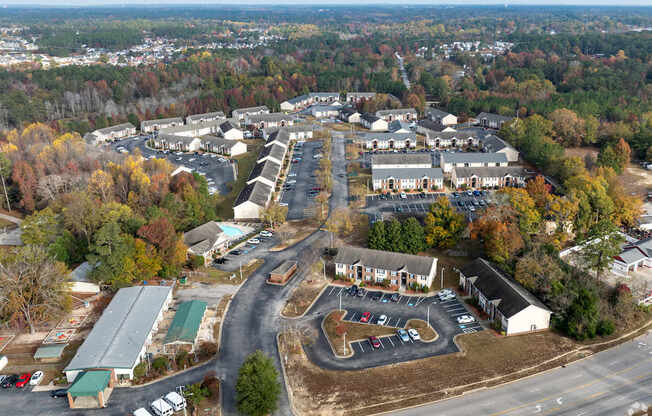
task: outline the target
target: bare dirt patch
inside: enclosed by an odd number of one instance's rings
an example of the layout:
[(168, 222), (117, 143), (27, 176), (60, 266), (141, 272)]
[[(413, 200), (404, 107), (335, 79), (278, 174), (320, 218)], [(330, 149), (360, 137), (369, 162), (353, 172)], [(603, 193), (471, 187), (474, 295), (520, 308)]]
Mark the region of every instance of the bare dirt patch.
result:
[(438, 334), (436, 332), (432, 327), (427, 324), (427, 322), (419, 319), (411, 319), (405, 324), (405, 329), (416, 329), (419, 334), (421, 339), (426, 342), (434, 341), (438, 338)]
[(652, 171), (651, 171), (634, 166), (629, 166), (624, 171), (620, 178), (624, 186), (628, 193), (644, 198), (646, 197), (648, 192), (652, 189)]
[[(460, 394), (463, 386), (467, 389), (496, 384), (507, 380), (489, 380), (498, 376), (508, 375), (514, 379), (530, 374), (533, 370), (511, 375), (516, 371), (526, 369), (574, 349), (577, 344), (552, 332), (546, 332), (510, 337), (498, 337), (488, 330), (477, 333), (458, 336), (457, 341), (463, 352), (386, 366), (357, 371), (327, 371), (316, 366), (308, 360), (296, 337), (283, 334), (279, 343), (282, 355), (289, 354), (286, 369), (289, 385), (295, 406), (299, 413), (313, 415), (363, 415), (415, 405)], [(556, 366), (578, 357), (567, 356), (562, 359), (549, 363), (549, 366)], [(376, 393), (383, 390), (382, 396)]]
[(345, 311), (333, 311), (324, 320), (323, 325), (326, 335), (335, 351), (337, 355), (343, 356), (351, 353), (351, 346), (347, 345), (347, 350), (344, 351), (344, 339), (345, 335), (347, 344), (353, 341), (368, 339), (371, 336), (378, 336), (376, 337), (395, 334), (395, 328), (371, 324), (355, 323), (341, 320), (345, 316)]
[(303, 240), (317, 230), (320, 224), (316, 220), (311, 218), (312, 219), (307, 219), (295, 221), (289, 221), (282, 225), (275, 231), (281, 242), (280, 244), (270, 249), (270, 251), (279, 251), (291, 246)]
[(324, 287), (328, 285), (328, 281), (323, 279), (304, 279), (293, 291), (282, 312), (282, 315), (286, 317), (298, 317), (303, 315), (312, 303), (320, 294)]
[(244, 281), (260, 267), (265, 261), (261, 259), (254, 259), (247, 264), (242, 266), (242, 278), (239, 270), (233, 271), (224, 271), (208, 267), (204, 267), (195, 271), (187, 271), (189, 281), (213, 284), (227, 284), (236, 285), (240, 284)]

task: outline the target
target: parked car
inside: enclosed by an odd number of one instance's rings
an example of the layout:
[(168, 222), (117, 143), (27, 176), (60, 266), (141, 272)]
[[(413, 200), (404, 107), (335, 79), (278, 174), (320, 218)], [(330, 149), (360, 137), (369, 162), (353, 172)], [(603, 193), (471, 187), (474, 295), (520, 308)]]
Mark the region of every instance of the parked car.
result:
[(377, 324), (380, 325), (385, 325), (387, 321), (387, 316), (383, 314), (378, 318)]
[(243, 253), (242, 252), (242, 251), (238, 249), (234, 250), (233, 250), (229, 253), (236, 256), (237, 256)]
[(459, 197), (459, 193), (458, 192), (454, 192), (453, 191), (452, 196), (455, 198)]
[(443, 296), (448, 295), (453, 293), (454, 292), (450, 289), (443, 289), (438, 292), (437, 293), (436, 295), (440, 297)]
[(421, 340), (419, 334), (416, 329), (412, 328), (408, 330), (408, 334), (413, 341)]
[(404, 342), (408, 342), (410, 339), (406, 330), (404, 329), (399, 329), (397, 332), (397, 334), (402, 341)]
[(464, 315), (457, 317), (457, 322), (461, 324), (464, 324), (471, 323), (475, 322), (475, 318), (473, 316), (469, 315)]
[(260, 236), (266, 237), (270, 237), (274, 234), (273, 233), (267, 230), (264, 230), (260, 232)]
[(378, 301), (383, 297), (382, 292), (377, 292), (373, 295), (372, 299), (375, 301)]
[(391, 301), (394, 302), (398, 302), (399, 298), (399, 295), (396, 293), (395, 293), (391, 295)]
[(297, 175), (296, 173), (292, 172), (288, 174), (288, 177), (296, 177)]
[(364, 297), (366, 293), (366, 290), (363, 288), (359, 288), (357, 292), (357, 296), (360, 297)]
[(29, 384), (34, 386), (40, 384), (41, 381), (43, 380), (44, 374), (42, 371), (35, 371), (37, 372), (33, 373), (29, 381)]
[(297, 181), (295, 180), (289, 180), (285, 183), (289, 185), (296, 184)]
[(67, 389), (56, 389), (58, 390), (53, 390), (50, 392), (50, 396), (53, 398), (67, 397)]
[(400, 194), (400, 198), (403, 199), (407, 199), (407, 196), (405, 192), (401, 192)]
[(381, 345), (380, 341), (379, 340), (376, 336), (370, 336), (369, 339), (369, 341), (374, 349), (379, 349)]
[(481, 192), (478, 190), (474, 190), (473, 193), (474, 196), (481, 196)]
[(473, 196), (473, 192), (471, 190), (467, 190), (469, 191), (466, 191), (467, 196)]
[(371, 317), (371, 313), (369, 312), (364, 312), (361, 317), (360, 320), (360, 322), (364, 323), (368, 323)]
[(29, 383), (31, 377), (31, 373), (25, 373), (21, 374), (17, 381), (15, 383), (15, 387), (18, 388), (22, 388)]
[(279, 206), (288, 206), (288, 203), (286, 202), (283, 202), (279, 203)]
[(255, 245), (260, 244), (260, 240), (256, 238), (252, 238), (247, 241), (248, 244), (252, 244)]
[(13, 387), (16, 382), (19, 378), (18, 375), (7, 375), (0, 385), (0, 387), (5, 388), (9, 388)]
[(357, 285), (352, 285), (348, 290), (349, 295), (354, 296), (358, 295), (357, 294), (358, 289)]

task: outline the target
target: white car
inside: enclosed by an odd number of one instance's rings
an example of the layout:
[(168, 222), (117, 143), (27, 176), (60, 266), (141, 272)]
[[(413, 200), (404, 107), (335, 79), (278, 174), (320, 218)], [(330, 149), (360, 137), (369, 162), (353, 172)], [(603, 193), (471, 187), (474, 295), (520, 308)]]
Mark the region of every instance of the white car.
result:
[(260, 244), (260, 240), (256, 238), (253, 238), (249, 240), (246, 242), (249, 244)]
[(406, 199), (407, 197), (407, 196), (405, 192), (401, 192), (400, 197), (402, 199)]
[(457, 317), (457, 322), (461, 324), (466, 324), (475, 322), (475, 318), (470, 315), (464, 315)]
[(215, 158), (218, 156), (215, 154), (211, 154), (210, 156), (211, 158)]
[(385, 325), (387, 321), (387, 316), (383, 314), (378, 318), (377, 325)]
[(44, 374), (42, 371), (35, 371), (37, 372), (33, 373), (30, 379), (29, 384), (33, 386), (39, 385), (42, 380), (43, 380)]
[(295, 180), (289, 180), (285, 183), (289, 185), (293, 184), (296, 184), (297, 181)]
[(324, 156), (321, 154), (315, 154), (313, 157), (313, 159), (320, 159)]
[(438, 295), (439, 297), (451, 294), (453, 294), (453, 291), (450, 289), (443, 289), (437, 293), (437, 297)]
[(191, 158), (190, 157), (189, 162), (193, 162), (197, 159), (194, 158)]
[(288, 203), (286, 202), (281, 202), (280, 201), (279, 206), (288, 206)]
[(455, 296), (456, 297), (454, 293), (449, 293), (451, 294), (440, 295), (439, 298), (442, 302), (450, 300), (455, 299)]
[(413, 341), (421, 340), (418, 332), (413, 328), (412, 328), (408, 330), (408, 334)]
[(271, 237), (273, 235), (270, 231), (266, 230), (264, 230), (260, 232), (260, 236), (267, 237)]
[(298, 175), (295, 173), (290, 173), (289, 172), (288, 177), (295, 177)]
[(227, 160), (221, 157), (217, 159), (219, 160), (218, 161), (221, 163), (225, 162)]

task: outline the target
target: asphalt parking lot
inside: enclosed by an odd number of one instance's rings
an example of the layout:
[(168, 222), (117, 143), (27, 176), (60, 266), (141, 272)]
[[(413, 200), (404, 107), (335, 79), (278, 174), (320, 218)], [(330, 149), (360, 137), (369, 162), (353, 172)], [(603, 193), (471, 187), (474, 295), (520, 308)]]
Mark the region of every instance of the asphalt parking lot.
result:
[[(306, 209), (314, 206), (314, 195), (313, 188), (317, 187), (316, 177), (314, 177), (314, 171), (318, 168), (319, 160), (312, 157), (320, 152), (322, 141), (312, 141), (310, 142), (303, 142), (303, 145), (295, 147), (292, 160), (299, 160), (294, 164), (291, 160), (291, 165), (288, 175), (297, 175), (295, 176), (288, 176), (282, 192), (281, 203), (288, 203), (288, 211), (287, 220), (293, 220), (303, 219), (306, 214)], [(297, 181), (290, 184), (293, 181)]]
[[(319, 326), (326, 315), (332, 311), (339, 309), (341, 300), (342, 309), (346, 311), (345, 320), (360, 323), (360, 318), (364, 312), (371, 312), (370, 324), (377, 324), (380, 315), (387, 315), (387, 322), (383, 325), (398, 329), (403, 328), (409, 319), (421, 319), (425, 321), (429, 318), (430, 324), (438, 334), (438, 338), (433, 342), (413, 341), (402, 341), (396, 334), (379, 338), (381, 345), (378, 349), (372, 348), (368, 340), (353, 340), (350, 344), (353, 350), (353, 357), (343, 359), (335, 357), (322, 330), (316, 342), (305, 347), (307, 354), (318, 365), (334, 369), (353, 369), (366, 368), (419, 359), (431, 356), (453, 353), (459, 351), (453, 339), (456, 335), (481, 331), (483, 326), (476, 322), (467, 325), (457, 323), (457, 317), (463, 315), (473, 315), (460, 300), (456, 298), (445, 302), (440, 302), (437, 296), (414, 296), (400, 295), (395, 303), (391, 299), (392, 294), (378, 291), (367, 291), (363, 297), (351, 296), (344, 287), (332, 285), (326, 288), (320, 297), (307, 313), (316, 316), (315, 323)], [(381, 295), (380, 300), (374, 300), (377, 294)]]
[(132, 153), (135, 149), (139, 149), (142, 155), (147, 158), (155, 157), (158, 158), (165, 158), (175, 165), (182, 166), (192, 169), (196, 172), (205, 177), (208, 183), (209, 192), (224, 194), (228, 193), (227, 183), (234, 181), (234, 172), (229, 160), (215, 154), (201, 153), (202, 154), (173, 152), (165, 153), (161, 151), (151, 149), (145, 146), (148, 137), (144, 136), (136, 136), (107, 144), (113, 151), (120, 152), (118, 148), (124, 148), (126, 152), (120, 153)]

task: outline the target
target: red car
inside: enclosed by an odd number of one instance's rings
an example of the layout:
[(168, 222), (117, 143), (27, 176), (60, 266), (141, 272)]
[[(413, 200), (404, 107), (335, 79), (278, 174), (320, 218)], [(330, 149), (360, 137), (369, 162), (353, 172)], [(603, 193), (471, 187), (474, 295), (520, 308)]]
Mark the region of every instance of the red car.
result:
[(369, 312), (364, 312), (361, 317), (360, 322), (364, 323), (368, 323), (371, 317), (371, 313)]
[(374, 349), (376, 349), (380, 348), (381, 344), (379, 340), (376, 336), (370, 336), (369, 339), (369, 341)]
[(17, 382), (16, 380), (15, 387), (18, 388), (22, 388), (27, 384), (28, 384), (31, 377), (31, 373), (23, 373), (19, 378)]

